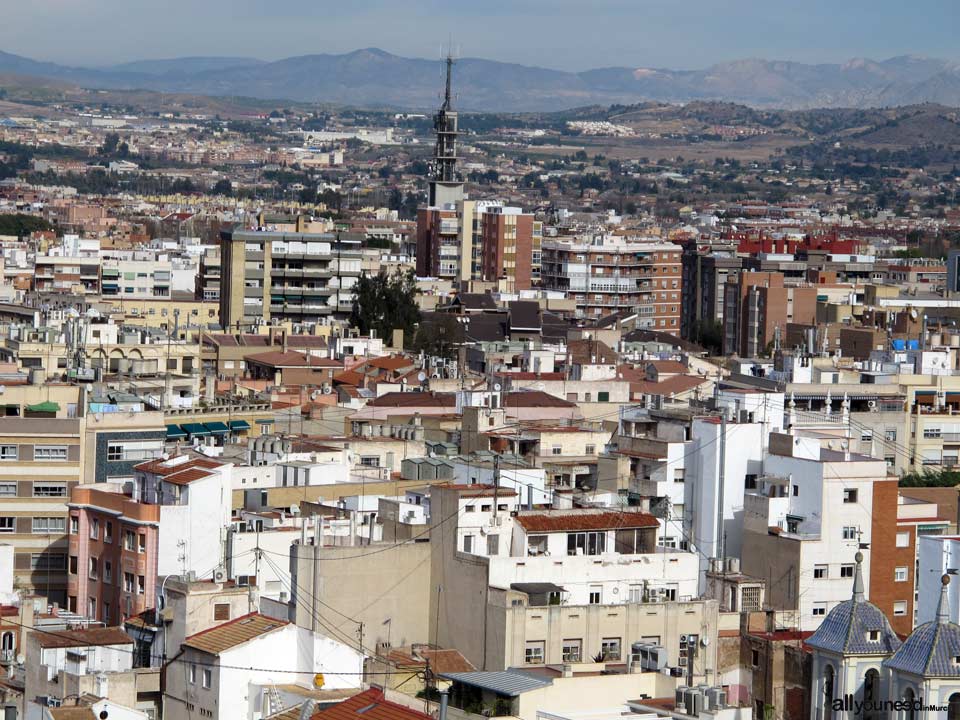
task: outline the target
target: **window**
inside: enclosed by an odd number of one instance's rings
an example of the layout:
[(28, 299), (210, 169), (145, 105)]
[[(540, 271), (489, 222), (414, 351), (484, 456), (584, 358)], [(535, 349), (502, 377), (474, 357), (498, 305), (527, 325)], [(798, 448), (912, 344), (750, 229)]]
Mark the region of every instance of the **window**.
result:
[(475, 505), (466, 505), (465, 507), (465, 511), (466, 513), (470, 513), (475, 512), (476, 509)]
[(32, 521), (32, 533), (64, 533), (66, 528), (66, 522), (65, 518), (51, 517), (35, 517)]
[(820, 602), (813, 604), (812, 611), (812, 615), (818, 617), (826, 615), (826, 603)]
[[(91, 618), (96, 618), (97, 599), (91, 596), (88, 600), (88, 616)], [(90, 664), (91, 658), (88, 650), (87, 657), (87, 662)]]
[(88, 575), (90, 579), (94, 580), (98, 579), (98, 558), (93, 558), (93, 557), (89, 559)]
[(78, 571), (78, 557), (72, 554), (69, 559), (69, 570), (70, 574), (76, 575)]
[(585, 447), (585, 454), (588, 455), (592, 455), (596, 454), (596, 448), (595, 444), (587, 444)]
[(564, 639), (562, 646), (562, 661), (565, 663), (575, 663), (581, 661), (582, 651), (582, 639)]
[(824, 579), (828, 578), (828, 565), (814, 565), (813, 575), (814, 579)]
[(463, 552), (468, 553), (473, 553), (473, 545), (474, 535), (464, 535), (463, 540)]
[(110, 621), (110, 603), (104, 601), (103, 608), (102, 619), (105, 624), (109, 625)]
[(145, 594), (145, 575), (137, 575), (137, 594), (141, 595)]
[(900, 548), (904, 548), (909, 547), (910, 543), (910, 535), (908, 531), (906, 532), (898, 532), (896, 535), (896, 547)]
[(852, 540), (857, 539), (857, 526), (843, 526), (843, 540)]
[(483, 512), (491, 512), (492, 508), (492, 504), (488, 503), (486, 504), (482, 504), (480, 510)]
[(840, 578), (852, 578), (854, 575), (854, 565), (849, 564), (845, 564), (840, 566)]
[(197, 668), (195, 664), (190, 664), (188, 671), (188, 679), (191, 684), (196, 684), (196, 670)]
[(16, 461), (18, 458), (18, 445), (0, 445), (0, 460)]
[(903, 616), (907, 614), (907, 601), (895, 601), (894, 604), (894, 616)]
[(609, 391), (600, 391), (597, 395), (597, 402), (609, 402)]
[(886, 429), (885, 432), (885, 441), (896, 442), (897, 438), (897, 429)]
[(108, 584), (112, 583), (112, 563), (109, 561), (105, 561), (103, 565), (103, 582)]
[(602, 586), (592, 585), (589, 589), (589, 604), (602, 604)]
[(212, 677), (212, 670), (209, 668), (204, 668), (202, 672), (202, 686), (204, 689), (208, 689), (211, 687)]
[(545, 641), (527, 641), (525, 647), (525, 664), (544, 664), (545, 648)]
[(124, 533), (124, 549), (128, 551), (133, 551), (135, 547), (135, 532), (127, 530)]
[(554, 445), (551, 449), (551, 454), (557, 456), (561, 455), (562, 453), (562, 447), (558, 445)]
[(924, 439), (939, 439), (941, 436), (941, 427), (925, 427), (922, 434)]
[(99, 539), (99, 519), (93, 519), (90, 524), (89, 529), (89, 535), (91, 539)]
[(868, 630), (867, 637), (868, 635), (868, 641), (873, 642), (878, 642), (880, 638), (880, 630)]
[(133, 593), (134, 574), (129, 572), (124, 572), (123, 578), (124, 584), (123, 588), (126, 593)]
[(108, 521), (105, 523), (104, 538), (104, 542), (108, 543), (112, 543), (113, 530), (113, 526), (112, 521)]
[(127, 461), (140, 461), (153, 459), (160, 456), (164, 449), (164, 442), (161, 438), (156, 440), (128, 440), (121, 443), (115, 442), (107, 445), (107, 460), (112, 462)]
[(487, 556), (497, 556), (499, 552), (499, 534), (491, 534), (487, 536)]
[(79, 518), (75, 516), (70, 516), (70, 534), (75, 535), (79, 534)]
[(793, 486), (792, 484), (792, 494), (795, 498), (799, 496), (799, 486), (794, 484)]
[(15, 517), (0, 517), (0, 533), (15, 533)]
[(757, 474), (745, 474), (744, 487), (746, 490), (750, 490), (757, 489)]
[(858, 494), (857, 489), (852, 489), (848, 488), (843, 490), (843, 503), (857, 503), (858, 499)]
[(904, 566), (895, 568), (894, 581), (897, 582), (906, 582), (908, 579), (908, 568)]
[(760, 655), (757, 649), (751, 649), (751, 663), (753, 667), (759, 667), (760, 661)]
[(379, 456), (361, 456), (360, 461), (360, 465), (366, 467), (379, 467)]
[(67, 497), (67, 490), (66, 483), (62, 482), (34, 482), (33, 487), (34, 493), (34, 497)]
[(603, 638), (601, 642), (601, 652), (604, 661), (619, 661), (621, 658), (621, 638), (617, 637), (618, 638)]
[(605, 552), (606, 532), (583, 532), (579, 533), (567, 533), (568, 555), (597, 555)]
[(138, 553), (146, 553), (146, 535), (143, 533), (139, 533), (139, 538)]
[(695, 652), (696, 646), (699, 639), (697, 635), (693, 634), (681, 635), (679, 646), (678, 666), (685, 667), (687, 666), (689, 652)]
[(31, 570), (65, 570), (67, 566), (67, 555), (60, 553), (36, 553), (31, 555)]
[(0, 485), (0, 497), (17, 497), (17, 486), (16, 482), (2, 482)]
[(636, 584), (631, 584), (628, 589), (628, 602), (634, 603), (638, 603), (642, 601), (642, 585)]
[(37, 445), (34, 449), (34, 461), (67, 461), (67, 446), (57, 446)]

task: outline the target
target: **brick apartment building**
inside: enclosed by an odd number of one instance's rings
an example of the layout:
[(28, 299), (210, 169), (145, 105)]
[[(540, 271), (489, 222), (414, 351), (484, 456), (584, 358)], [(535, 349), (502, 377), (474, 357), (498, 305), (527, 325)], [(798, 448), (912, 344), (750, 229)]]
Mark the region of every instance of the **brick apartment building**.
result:
[(638, 313), (638, 327), (679, 335), (682, 297), (681, 248), (671, 243), (648, 241), (611, 235), (597, 235), (545, 240), (542, 245), (542, 281), (545, 288), (563, 291), (575, 301), (578, 317), (596, 318), (622, 311), (629, 311)]
[(438, 277), (458, 283), (472, 281), (494, 282), (505, 279), (511, 290), (528, 289), (539, 282), (542, 224), (520, 208), (504, 206), (500, 201), (473, 201), (465, 199), (440, 207), (419, 208), (417, 227), (417, 274), (423, 277)]
[(155, 606), (160, 522), (160, 506), (138, 502), (123, 494), (85, 486), (73, 487), (69, 507), (69, 557), (67, 587), (68, 609), (110, 625)]
[(773, 342), (778, 328), (784, 341), (788, 323), (814, 324), (816, 319), (817, 287), (810, 285), (785, 285), (783, 273), (771, 272), (743, 271), (736, 283), (728, 283), (724, 288), (724, 316), (723, 351), (725, 355), (738, 354), (742, 357), (754, 357), (764, 354), (769, 344)]

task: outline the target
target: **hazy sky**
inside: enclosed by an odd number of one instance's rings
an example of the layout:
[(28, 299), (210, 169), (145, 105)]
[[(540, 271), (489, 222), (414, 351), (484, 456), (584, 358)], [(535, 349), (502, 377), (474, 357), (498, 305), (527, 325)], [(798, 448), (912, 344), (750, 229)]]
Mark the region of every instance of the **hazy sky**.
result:
[(465, 55), (571, 70), (613, 65), (699, 68), (720, 61), (749, 57), (835, 63), (854, 57), (882, 58), (909, 53), (960, 60), (957, 32), (960, 27), (960, 0), (635, 0), (328, 0), (1, 0), (0, 50), (44, 60), (80, 65), (191, 55), (246, 55), (271, 60), (293, 55), (342, 52), (373, 46), (405, 56), (436, 58), (450, 35)]

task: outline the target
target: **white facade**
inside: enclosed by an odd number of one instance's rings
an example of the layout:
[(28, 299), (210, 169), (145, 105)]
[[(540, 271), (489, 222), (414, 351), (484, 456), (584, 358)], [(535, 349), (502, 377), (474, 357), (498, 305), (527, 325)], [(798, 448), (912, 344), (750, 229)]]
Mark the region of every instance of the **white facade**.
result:
[[(915, 625), (934, 621), (940, 596), (942, 575), (952, 569), (960, 568), (960, 536), (942, 536), (918, 535), (918, 549), (917, 596)], [(947, 588), (949, 603), (949, 620), (956, 624), (960, 618), (960, 582), (952, 582)]]

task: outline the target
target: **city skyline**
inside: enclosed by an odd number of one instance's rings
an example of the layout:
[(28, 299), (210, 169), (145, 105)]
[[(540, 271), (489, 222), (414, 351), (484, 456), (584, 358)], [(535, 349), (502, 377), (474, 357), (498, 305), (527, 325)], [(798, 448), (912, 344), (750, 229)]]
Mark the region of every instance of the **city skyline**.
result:
[[(244, 56), (270, 61), (298, 55), (347, 52), (373, 46), (404, 57), (439, 58), (442, 46), (451, 36), (461, 55), (571, 71), (613, 66), (695, 69), (744, 58), (820, 63), (841, 63), (860, 56), (878, 60), (909, 53), (960, 61), (951, 33), (960, 19), (960, 9), (953, 2), (926, 0), (907, 6), (891, 2), (848, 2), (839, 6), (819, 0), (795, 7), (773, 7), (755, 0), (733, 0), (722, 3), (694, 0), (682, 7), (660, 0), (637, 2), (606, 0), (588, 7), (563, 0), (547, 3), (536, 0), (474, 4), (457, 1), (442, 4), (427, 0), (401, 6), (379, 0), (368, 0), (346, 6), (290, 0), (269, 4), (248, 0), (232, 3), (215, 0), (198, 6), (177, 0), (158, 6), (138, 0), (120, 5), (114, 0), (87, 0), (75, 3), (42, 0), (5, 9), (7, 21), (0, 30), (0, 51), (75, 66), (95, 67), (138, 60), (199, 56)], [(51, 33), (51, 19), (74, 30), (68, 35)], [(151, 27), (151, 44), (144, 45), (142, 27)], [(413, 20), (416, 26), (399, 36), (396, 30)]]

